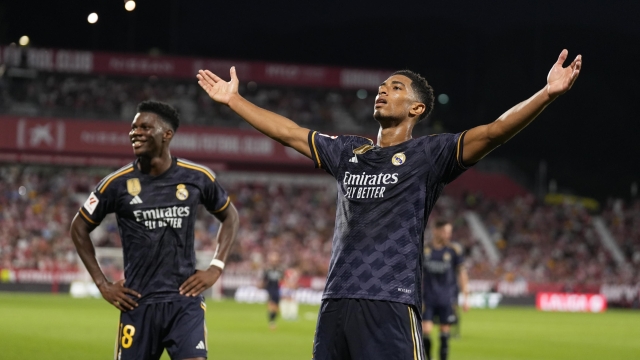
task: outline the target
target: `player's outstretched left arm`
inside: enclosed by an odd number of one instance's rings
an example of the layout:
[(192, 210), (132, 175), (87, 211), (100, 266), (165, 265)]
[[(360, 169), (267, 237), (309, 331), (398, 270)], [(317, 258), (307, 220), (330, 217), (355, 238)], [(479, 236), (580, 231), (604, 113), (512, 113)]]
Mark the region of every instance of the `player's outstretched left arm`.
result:
[[(217, 237), (218, 249), (214, 258), (224, 263), (230, 251), (232, 245), (235, 240), (239, 225), (239, 219), (238, 212), (232, 203), (225, 210), (214, 214), (221, 222)], [(222, 269), (216, 265), (212, 265), (206, 270), (198, 270), (183, 283), (179, 288), (180, 294), (188, 296), (197, 296), (210, 287), (217, 281), (222, 273)]]
[(562, 67), (568, 55), (566, 48), (561, 53), (558, 59), (549, 72), (546, 86), (531, 97), (508, 110), (492, 123), (470, 129), (465, 135), (464, 142), (463, 160), (464, 164), (474, 164), (496, 148), (507, 141), (523, 129), (530, 123), (555, 99), (570, 89), (575, 82), (582, 68), (582, 56), (578, 55), (568, 67)]

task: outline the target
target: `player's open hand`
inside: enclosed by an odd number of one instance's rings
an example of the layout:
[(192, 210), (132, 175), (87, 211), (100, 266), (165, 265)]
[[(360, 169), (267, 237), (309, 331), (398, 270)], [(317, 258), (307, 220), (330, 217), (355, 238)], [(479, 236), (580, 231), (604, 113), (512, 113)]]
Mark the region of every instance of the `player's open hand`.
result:
[(557, 61), (553, 66), (550, 71), (547, 78), (548, 83), (547, 88), (548, 94), (552, 99), (563, 94), (571, 88), (579, 75), (582, 65), (582, 56), (578, 55), (568, 67), (563, 67), (563, 63), (567, 60), (568, 52), (565, 48), (561, 53)]
[(115, 307), (124, 312), (131, 310), (138, 306), (137, 302), (130, 298), (128, 294), (138, 298), (142, 296), (134, 290), (124, 287), (125, 279), (115, 282), (106, 282), (98, 287), (104, 299)]
[(180, 286), (179, 290), (181, 295), (190, 296), (194, 297), (199, 295), (205, 290), (209, 288), (217, 281), (221, 274), (223, 270), (215, 266), (210, 266), (208, 270), (204, 271), (200, 270), (196, 270), (195, 274), (191, 276)]
[(230, 72), (231, 81), (226, 82), (209, 70), (200, 70), (197, 75), (198, 83), (214, 101), (228, 105), (232, 97), (238, 94), (239, 81), (237, 77), (235, 67), (231, 67)]

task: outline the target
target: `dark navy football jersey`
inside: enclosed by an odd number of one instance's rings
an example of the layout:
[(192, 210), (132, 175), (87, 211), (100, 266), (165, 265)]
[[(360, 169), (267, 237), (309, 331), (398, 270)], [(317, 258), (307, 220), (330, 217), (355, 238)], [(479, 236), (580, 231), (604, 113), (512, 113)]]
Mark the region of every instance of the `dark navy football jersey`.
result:
[(459, 247), (447, 246), (436, 248), (431, 245), (427, 245), (424, 250), (424, 270), (423, 281), (424, 283), (423, 296), (425, 304), (432, 305), (450, 305), (453, 299), (457, 289), (457, 269), (463, 263), (464, 259)]
[(336, 178), (338, 190), (336, 219), (329, 272), (323, 298), (359, 298), (400, 302), (420, 307), (423, 236), (428, 217), (445, 184), (451, 182), (466, 169), (462, 163), (462, 140), (465, 133), (425, 136), (388, 147), (375, 146), (372, 140), (357, 136), (329, 136), (311, 131), (308, 140), (315, 166), (323, 169)]
[(123, 247), (124, 260), (125, 286), (139, 292), (142, 296), (139, 302), (152, 302), (165, 301), (179, 297), (179, 286), (195, 272), (196, 260), (194, 246), (194, 228), (198, 204), (202, 204), (211, 213), (217, 213), (227, 208), (230, 202), (229, 196), (216, 180), (213, 172), (206, 167), (181, 159), (174, 158), (171, 167), (161, 175), (155, 176), (144, 174), (139, 170), (136, 161), (109, 175), (100, 182), (79, 211), (82, 218), (91, 225), (98, 225), (108, 213), (115, 213)]
[(280, 287), (280, 283), (284, 276), (284, 271), (279, 268), (271, 268), (265, 270), (263, 279), (265, 288), (268, 292), (277, 292)]

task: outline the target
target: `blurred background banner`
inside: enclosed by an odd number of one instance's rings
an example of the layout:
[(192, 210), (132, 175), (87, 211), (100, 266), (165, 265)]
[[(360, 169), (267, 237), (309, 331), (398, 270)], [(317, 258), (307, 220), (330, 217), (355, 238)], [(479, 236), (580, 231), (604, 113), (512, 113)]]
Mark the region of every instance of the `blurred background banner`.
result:
[[(131, 159), (131, 142), (128, 135), (129, 125), (123, 122), (114, 122), (52, 118), (36, 118), (4, 116), (0, 116), (4, 129), (0, 134), (0, 157), (6, 161), (27, 161), (37, 159), (43, 159), (39, 162), (73, 165), (97, 165), (106, 163), (91, 158), (101, 158), (105, 161), (111, 159)], [(187, 126), (181, 126), (172, 142), (172, 155), (212, 164), (223, 162), (245, 164), (262, 163), (309, 166), (309, 160), (295, 151), (286, 151), (285, 147), (253, 130)]]
[(155, 76), (163, 78), (171, 78), (194, 79), (199, 69), (207, 69), (224, 78), (229, 78), (229, 68), (235, 66), (240, 78), (245, 82), (252, 81), (272, 85), (314, 86), (373, 90), (388, 77), (392, 70), (380, 70), (345, 68), (326, 66), (314, 66), (294, 64), (256, 61), (234, 61), (226, 59), (213, 59), (171, 56), (155, 56), (147, 55), (36, 48), (26, 48), (5, 46), (0, 48), (0, 63), (5, 63), (11, 74), (11, 68), (22, 68), (40, 71), (85, 74), (131, 76)]

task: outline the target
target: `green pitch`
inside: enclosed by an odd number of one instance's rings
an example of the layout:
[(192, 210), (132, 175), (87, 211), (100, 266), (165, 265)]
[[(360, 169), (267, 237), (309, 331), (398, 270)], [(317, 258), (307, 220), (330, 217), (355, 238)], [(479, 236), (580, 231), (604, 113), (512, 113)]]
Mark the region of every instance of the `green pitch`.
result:
[[(542, 313), (533, 309), (517, 308), (502, 308), (497, 310), (473, 310), (463, 316), (462, 337), (451, 341), (450, 360), (503, 360), (556, 359), (640, 359), (640, 311), (609, 311), (603, 314)], [(66, 359), (112, 359), (118, 321), (118, 312), (101, 299), (74, 299), (64, 296), (0, 293), (0, 359)], [(270, 331), (267, 327), (265, 306), (240, 304), (229, 301), (218, 302), (208, 301), (207, 320), (209, 336), (210, 359), (239, 360), (267, 360), (310, 359), (317, 307), (300, 306), (300, 319), (294, 322), (278, 321), (278, 330)]]

